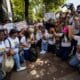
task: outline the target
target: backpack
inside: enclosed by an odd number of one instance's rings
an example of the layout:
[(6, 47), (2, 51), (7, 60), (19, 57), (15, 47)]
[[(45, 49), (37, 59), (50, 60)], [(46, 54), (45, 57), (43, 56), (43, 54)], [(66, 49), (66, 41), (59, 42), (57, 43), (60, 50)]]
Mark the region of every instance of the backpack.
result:
[(30, 49), (30, 55), (31, 53), (30, 58), (31, 63), (32, 62), (35, 62), (36, 61), (38, 57), (38, 53), (35, 47), (35, 43), (34, 45), (33, 43)]

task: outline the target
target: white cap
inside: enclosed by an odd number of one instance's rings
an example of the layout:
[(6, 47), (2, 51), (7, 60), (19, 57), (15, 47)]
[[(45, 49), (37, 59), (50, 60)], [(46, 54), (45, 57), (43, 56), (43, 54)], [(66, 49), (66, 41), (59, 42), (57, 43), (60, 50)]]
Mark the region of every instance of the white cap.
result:
[(62, 8), (59, 9), (63, 12), (66, 13), (67, 12), (71, 13), (71, 12), (66, 6)]

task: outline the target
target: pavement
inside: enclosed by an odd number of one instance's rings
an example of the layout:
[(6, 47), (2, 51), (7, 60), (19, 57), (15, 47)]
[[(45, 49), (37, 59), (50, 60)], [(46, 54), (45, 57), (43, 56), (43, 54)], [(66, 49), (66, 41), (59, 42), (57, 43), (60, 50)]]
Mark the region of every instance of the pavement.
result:
[(57, 55), (54, 54), (48, 53), (44, 55), (39, 55), (39, 56), (36, 62), (30, 63), (30, 67), (27, 67), (27, 69), (23, 71), (19, 72), (13, 71), (11, 75), (8, 80), (80, 80), (80, 75), (77, 70), (72, 68), (73, 67), (70, 67), (66, 61), (63, 61), (59, 58), (55, 56)]

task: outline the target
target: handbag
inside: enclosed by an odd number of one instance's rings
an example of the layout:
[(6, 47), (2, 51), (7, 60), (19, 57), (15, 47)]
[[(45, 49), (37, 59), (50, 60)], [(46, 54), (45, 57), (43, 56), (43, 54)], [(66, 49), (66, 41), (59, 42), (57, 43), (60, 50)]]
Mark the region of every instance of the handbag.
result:
[(14, 51), (11, 49), (9, 49), (8, 53), (7, 51), (7, 56), (11, 56), (14, 55)]
[(31, 62), (35, 62), (36, 61), (38, 57), (38, 53), (35, 47), (35, 44), (33, 44), (30, 49), (30, 57), (31, 55), (30, 60)]
[(14, 53), (14, 52), (11, 48), (11, 43), (9, 39), (8, 39), (10, 47), (9, 52), (8, 50), (7, 54), (4, 55), (3, 68), (5, 72), (9, 72), (13, 69), (14, 65), (14, 60), (12, 56)]
[(14, 65), (14, 60), (12, 56), (9, 56), (5, 55), (3, 63), (3, 68), (5, 72), (9, 72), (13, 69)]

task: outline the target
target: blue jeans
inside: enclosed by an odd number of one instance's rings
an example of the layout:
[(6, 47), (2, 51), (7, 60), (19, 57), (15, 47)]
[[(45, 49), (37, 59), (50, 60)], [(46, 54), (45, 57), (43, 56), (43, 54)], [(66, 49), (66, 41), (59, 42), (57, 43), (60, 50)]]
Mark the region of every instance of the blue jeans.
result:
[(21, 67), (20, 62), (20, 58), (18, 53), (17, 53), (13, 55), (14, 60), (16, 65), (16, 69), (19, 69)]
[(2, 64), (0, 62), (0, 80), (4, 80), (5, 76), (5, 75), (2, 68)]
[(43, 50), (47, 51), (48, 49), (48, 43), (44, 42), (42, 42), (41, 45), (41, 50)]
[(80, 67), (80, 62), (77, 58), (76, 56), (73, 56), (71, 60), (70, 59), (69, 64), (73, 67)]
[(19, 53), (20, 61), (21, 65), (22, 64), (24, 63), (24, 54), (23, 53)]

